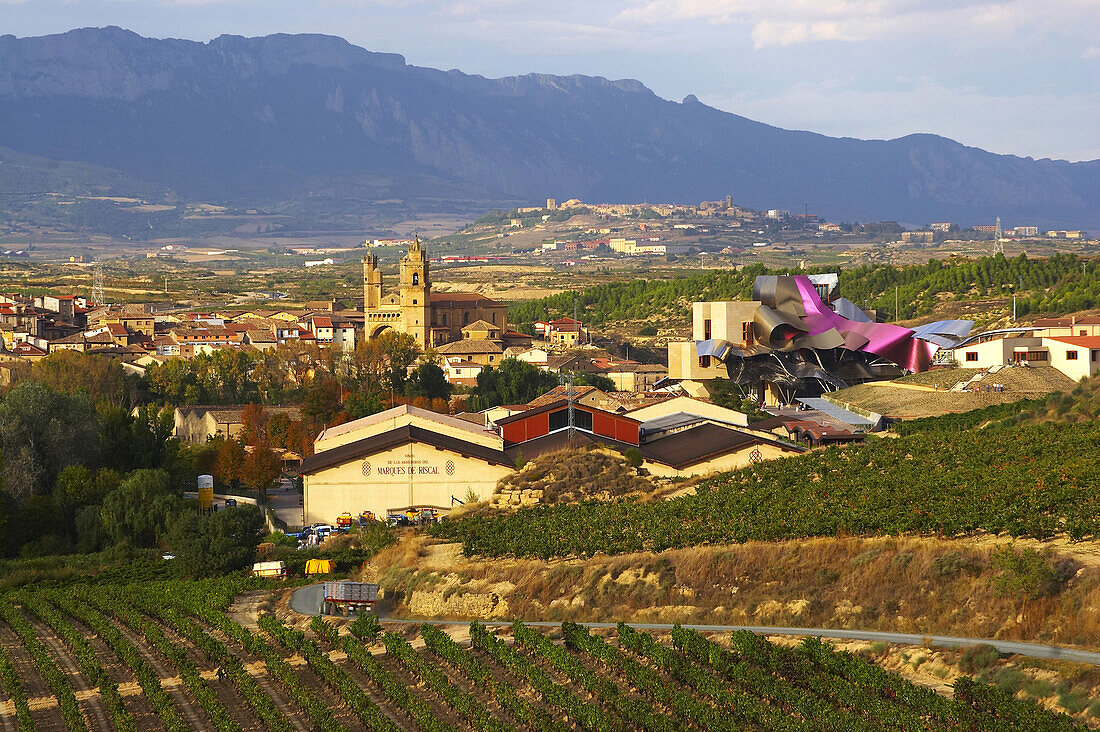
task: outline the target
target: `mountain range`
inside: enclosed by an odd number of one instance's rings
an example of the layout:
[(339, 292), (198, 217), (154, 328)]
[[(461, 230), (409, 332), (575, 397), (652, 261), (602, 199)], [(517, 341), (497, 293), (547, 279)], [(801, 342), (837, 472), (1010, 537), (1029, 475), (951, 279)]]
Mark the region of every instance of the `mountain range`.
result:
[(999, 215), (1007, 224), (1095, 228), (1100, 222), (1100, 161), (1072, 162), (994, 154), (934, 135), (916, 134), (892, 140), (860, 140), (782, 129), (710, 107), (689, 96), (680, 102), (661, 99), (639, 81), (533, 74), (496, 79), (409, 65), (400, 55), (370, 52), (337, 37), (319, 35), (221, 36), (208, 42), (146, 38), (118, 27), (80, 29), (43, 37), (0, 36), (0, 147), (50, 160), (78, 162), (117, 172), (190, 198), (213, 202), (262, 202), (307, 197), (322, 191), (348, 205), (365, 206), (390, 197), (438, 201), (457, 196), (483, 200), (581, 199), (587, 202), (696, 202), (730, 196), (741, 206), (812, 211), (835, 221), (871, 221), (989, 223)]

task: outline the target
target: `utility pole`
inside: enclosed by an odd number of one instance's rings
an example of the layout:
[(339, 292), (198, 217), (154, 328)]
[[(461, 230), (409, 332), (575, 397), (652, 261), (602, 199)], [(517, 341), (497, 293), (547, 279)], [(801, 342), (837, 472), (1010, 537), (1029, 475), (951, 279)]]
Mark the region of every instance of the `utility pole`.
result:
[(895, 288), (895, 321), (900, 320), (899, 307), (898, 285)]

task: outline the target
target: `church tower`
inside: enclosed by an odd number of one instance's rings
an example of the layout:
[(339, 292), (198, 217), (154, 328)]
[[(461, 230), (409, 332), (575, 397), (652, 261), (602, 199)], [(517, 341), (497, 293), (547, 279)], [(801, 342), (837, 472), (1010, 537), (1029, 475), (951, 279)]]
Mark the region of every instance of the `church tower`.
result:
[(363, 265), (364, 313), (380, 308), (382, 297), (382, 276), (377, 255), (373, 254), (368, 243), (368, 250), (362, 261)]
[(416, 236), (400, 263), (399, 287), (402, 318), (402, 331), (413, 335), (422, 348), (426, 348), (430, 344), (430, 290), (429, 267), (427, 253)]

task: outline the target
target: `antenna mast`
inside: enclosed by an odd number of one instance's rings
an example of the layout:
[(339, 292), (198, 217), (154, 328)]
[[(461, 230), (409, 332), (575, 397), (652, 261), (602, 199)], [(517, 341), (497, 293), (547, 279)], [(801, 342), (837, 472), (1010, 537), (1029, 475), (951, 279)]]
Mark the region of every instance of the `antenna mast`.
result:
[(1004, 253), (1003, 233), (1001, 219), (998, 215), (996, 219), (996, 223), (995, 242), (993, 251), (994, 255), (999, 253), (1003, 255)]
[(104, 277), (101, 263), (96, 263), (93, 272), (93, 278), (92, 299), (98, 307), (107, 305), (104, 289)]

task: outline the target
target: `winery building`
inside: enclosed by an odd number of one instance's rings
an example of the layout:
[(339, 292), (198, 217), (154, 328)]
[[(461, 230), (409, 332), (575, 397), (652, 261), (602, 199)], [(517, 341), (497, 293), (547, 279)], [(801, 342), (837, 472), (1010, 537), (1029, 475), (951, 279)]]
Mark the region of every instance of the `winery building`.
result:
[(519, 462), (570, 448), (599, 447), (623, 452), (638, 451), (644, 469), (655, 476), (691, 476), (742, 467), (765, 460), (801, 453), (805, 448), (762, 431), (736, 426), (710, 416), (677, 411), (645, 421), (562, 398), (482, 424), (405, 405), (322, 431), (315, 443), (315, 454), (302, 461), (305, 523), (331, 522), (342, 512), (372, 511), (378, 518), (426, 508), (445, 513), (472, 493), (485, 500), (493, 494), (500, 479), (512, 473)]

